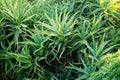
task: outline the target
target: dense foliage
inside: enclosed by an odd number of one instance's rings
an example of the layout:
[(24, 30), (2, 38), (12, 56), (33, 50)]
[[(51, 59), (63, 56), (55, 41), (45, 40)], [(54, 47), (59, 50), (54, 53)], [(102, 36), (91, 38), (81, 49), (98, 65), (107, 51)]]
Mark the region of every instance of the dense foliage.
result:
[[(111, 53), (117, 52), (120, 47), (120, 7), (120, 0), (1, 0), (0, 3), (0, 80), (88, 80), (108, 80), (113, 79), (111, 80), (116, 80), (120, 79), (119, 76), (119, 52), (114, 55), (114, 53), (110, 58)], [(109, 60), (106, 59), (109, 57)]]
[(105, 80), (119, 80), (120, 78), (120, 72), (119, 74), (120, 70), (120, 51), (117, 52), (112, 54), (108, 54), (104, 56), (101, 60), (101, 65), (102, 65), (99, 71), (97, 71), (91, 74), (90, 78), (87, 80), (102, 80), (100, 79)]

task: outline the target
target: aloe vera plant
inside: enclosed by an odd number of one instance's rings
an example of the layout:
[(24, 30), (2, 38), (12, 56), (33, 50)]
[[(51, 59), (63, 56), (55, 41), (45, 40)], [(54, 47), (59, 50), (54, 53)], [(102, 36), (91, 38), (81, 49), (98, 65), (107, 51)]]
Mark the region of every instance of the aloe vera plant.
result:
[[(30, 12), (33, 7), (30, 3), (27, 2), (27, 0), (20, 0), (22, 1), (18, 0), (2, 0), (0, 3), (1, 6), (0, 7), (1, 11), (0, 11), (3, 17), (4, 25), (5, 25), (4, 27), (5, 31), (5, 35), (6, 35), (5, 39), (9, 37), (13, 36), (13, 41), (9, 41), (8, 44), (10, 43), (11, 45), (8, 46), (12, 46), (12, 44), (13, 44), (17, 45), (17, 49), (18, 47), (18, 43), (20, 39), (20, 37), (22, 38), (24, 37), (21, 37), (21, 34), (25, 34), (26, 30), (26, 28), (27, 30), (29, 25), (28, 24), (31, 19), (31, 18), (35, 16), (35, 14), (30, 14)], [(27, 21), (27, 25), (26, 23)]]
[(60, 12), (60, 13), (59, 15), (57, 9), (54, 11), (56, 11), (55, 14), (55, 19), (50, 18), (47, 14), (45, 14), (49, 22), (49, 24), (43, 22), (39, 22), (37, 23), (43, 26), (44, 26), (45, 30), (43, 31), (44, 35), (47, 35), (50, 39), (52, 42), (49, 44), (51, 44), (50, 47), (53, 45), (54, 45), (53, 48), (57, 48), (57, 53), (61, 53), (59, 55), (59, 57), (62, 57), (62, 55), (67, 47), (69, 46), (70, 40), (67, 40), (71, 38), (74, 33), (73, 29), (75, 24), (76, 24), (76, 20), (74, 19), (75, 15), (74, 15), (70, 17), (69, 12), (67, 13), (66, 9), (64, 12)]

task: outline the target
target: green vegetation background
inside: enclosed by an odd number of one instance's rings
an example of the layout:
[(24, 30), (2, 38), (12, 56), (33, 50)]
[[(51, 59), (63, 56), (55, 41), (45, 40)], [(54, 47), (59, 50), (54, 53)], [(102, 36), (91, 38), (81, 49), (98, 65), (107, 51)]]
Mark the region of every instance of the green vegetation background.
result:
[(120, 78), (120, 50), (119, 52), (120, 44), (120, 0), (1, 0), (0, 3), (0, 80), (119, 80)]

